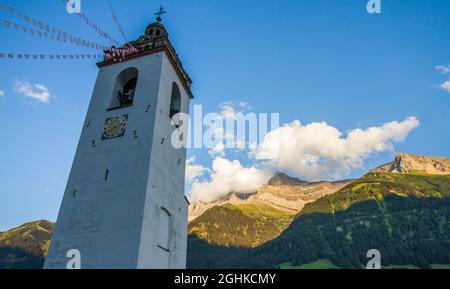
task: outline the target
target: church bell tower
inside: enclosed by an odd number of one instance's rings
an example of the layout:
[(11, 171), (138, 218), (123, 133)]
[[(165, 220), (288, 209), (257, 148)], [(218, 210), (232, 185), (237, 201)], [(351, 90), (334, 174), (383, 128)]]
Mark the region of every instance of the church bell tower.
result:
[(57, 268), (78, 267), (82, 269), (99, 268), (186, 268), (188, 202), (184, 195), (186, 149), (172, 147), (171, 134), (180, 127), (171, 120), (178, 113), (188, 113), (190, 100), (193, 96), (190, 90), (191, 81), (168, 38), (168, 33), (158, 17), (158, 21), (149, 25), (144, 35), (118, 49), (108, 51), (103, 61), (97, 64), (99, 71), (61, 205), (54, 234), (44, 268)]

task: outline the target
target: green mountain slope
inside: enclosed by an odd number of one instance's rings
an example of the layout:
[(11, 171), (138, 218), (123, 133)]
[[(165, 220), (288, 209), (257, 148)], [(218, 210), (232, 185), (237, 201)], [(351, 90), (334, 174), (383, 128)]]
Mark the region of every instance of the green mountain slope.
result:
[(211, 246), (202, 240), (190, 238), (188, 248), (188, 268), (275, 268), (283, 264), (298, 266), (314, 263), (319, 260), (327, 260), (336, 266), (343, 268), (363, 268), (367, 262), (366, 254), (369, 249), (377, 249), (381, 252), (382, 266), (412, 265), (422, 268), (437, 267), (432, 264), (450, 264), (450, 176), (382, 173), (370, 173), (348, 185), (335, 194), (329, 195), (307, 205), (295, 218), (289, 227), (277, 238), (253, 249)]
[(281, 232), (285, 230), (292, 220), (293, 215), (275, 209), (268, 206), (243, 205), (236, 205), (227, 204), (214, 207), (208, 210), (195, 220), (190, 222), (188, 232), (191, 238), (195, 237), (214, 245), (245, 247), (254, 247), (262, 244), (277, 237)]
[(0, 269), (15, 268), (15, 269), (24, 268), (42, 268), (43, 263), (48, 250), (52, 233), (54, 229), (54, 223), (47, 221), (42, 220), (24, 224), (19, 227), (0, 233)]

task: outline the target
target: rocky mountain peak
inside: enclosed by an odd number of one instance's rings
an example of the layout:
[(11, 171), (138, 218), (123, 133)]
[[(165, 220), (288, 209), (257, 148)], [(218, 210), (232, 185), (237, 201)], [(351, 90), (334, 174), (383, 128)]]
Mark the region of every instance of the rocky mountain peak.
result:
[(215, 206), (220, 206), (225, 204), (240, 205), (246, 204), (261, 207), (269, 207), (291, 214), (298, 213), (306, 203), (312, 202), (321, 197), (335, 192), (350, 182), (349, 180), (332, 183), (330, 182), (306, 182), (282, 173), (276, 173), (269, 181), (267, 185), (263, 185), (257, 192), (250, 194), (243, 194), (232, 192), (223, 198), (209, 203), (205, 203), (199, 202), (191, 204), (189, 208), (189, 216), (188, 220), (191, 221), (202, 215), (207, 210)]
[(268, 185), (276, 186), (285, 185), (299, 185), (307, 183), (307, 182), (302, 181), (297, 178), (291, 177), (286, 174), (282, 173), (277, 173), (269, 180)]
[(402, 173), (417, 173), (434, 174), (443, 175), (450, 174), (450, 158), (440, 157), (432, 157), (410, 154), (405, 153), (401, 153), (396, 155), (395, 159), (391, 162), (383, 165), (371, 171), (372, 172), (379, 172)]

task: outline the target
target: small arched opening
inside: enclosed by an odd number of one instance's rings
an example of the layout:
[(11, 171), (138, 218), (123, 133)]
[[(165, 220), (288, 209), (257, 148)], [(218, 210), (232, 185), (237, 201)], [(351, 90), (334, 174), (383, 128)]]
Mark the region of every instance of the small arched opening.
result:
[(181, 96), (180, 91), (178, 85), (174, 82), (173, 81), (172, 88), (171, 96), (170, 109), (170, 113), (169, 115), (171, 119), (174, 115), (175, 115), (181, 111)]
[(138, 78), (138, 70), (133, 67), (126, 69), (119, 73), (116, 79), (111, 104), (111, 108), (115, 108), (129, 106), (133, 104)]

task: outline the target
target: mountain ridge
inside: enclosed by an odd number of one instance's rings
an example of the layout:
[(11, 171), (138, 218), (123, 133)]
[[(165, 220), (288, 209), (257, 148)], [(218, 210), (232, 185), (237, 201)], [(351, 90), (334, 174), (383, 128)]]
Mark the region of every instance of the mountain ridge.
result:
[(351, 182), (351, 180), (344, 180), (333, 182), (326, 181), (312, 182), (303, 181), (289, 176), (283, 173), (276, 173), (268, 182), (267, 184), (260, 187), (255, 193), (247, 194), (242, 194), (231, 192), (221, 199), (209, 203), (199, 202), (191, 204), (188, 217), (189, 223), (199, 217), (209, 209), (226, 204), (239, 205), (243, 205), (268, 206), (290, 214), (294, 214), (301, 210), (306, 203), (313, 201), (325, 195), (333, 193), (341, 188)]
[(15, 228), (0, 233), (0, 268), (41, 268), (44, 262), (45, 257), (47, 253), (54, 227), (54, 223), (46, 220), (37, 220), (39, 221), (30, 222), (23, 224)]
[(404, 153), (398, 153), (395, 158), (394, 161), (384, 164), (370, 171), (373, 172), (380, 172), (403, 173), (415, 173), (436, 174), (443, 175), (450, 174), (450, 158), (440, 157), (432, 157), (412, 154)]

